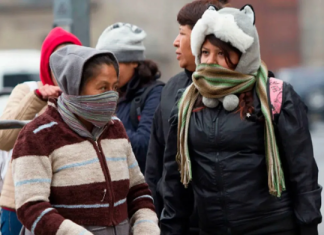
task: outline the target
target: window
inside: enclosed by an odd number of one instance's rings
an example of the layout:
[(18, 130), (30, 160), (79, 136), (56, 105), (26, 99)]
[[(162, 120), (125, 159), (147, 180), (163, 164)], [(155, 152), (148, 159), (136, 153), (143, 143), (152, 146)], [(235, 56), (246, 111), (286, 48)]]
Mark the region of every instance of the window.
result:
[(7, 74), (3, 76), (3, 87), (14, 87), (18, 84), (28, 81), (39, 81), (39, 74), (33, 74), (22, 73), (18, 74)]
[(45, 5), (49, 5), (52, 4), (53, 0), (19, 0), (19, 2), (21, 2), (23, 4), (37, 5), (41, 5), (41, 6)]

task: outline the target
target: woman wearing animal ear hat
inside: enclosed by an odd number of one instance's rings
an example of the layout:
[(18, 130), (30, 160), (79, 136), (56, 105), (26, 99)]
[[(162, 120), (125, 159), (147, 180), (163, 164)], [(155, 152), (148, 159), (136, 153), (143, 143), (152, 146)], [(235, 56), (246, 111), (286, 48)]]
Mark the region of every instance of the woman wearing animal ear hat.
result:
[(201, 235), (216, 235), (231, 234), (244, 235), (251, 234), (291, 235), (318, 234), (317, 226), (321, 221), (321, 188), (318, 184), (318, 169), (313, 154), (312, 144), (307, 122), (306, 107), (291, 86), (277, 79), (269, 78), (266, 65), (261, 61), (259, 41), (255, 23), (255, 15), (252, 6), (246, 5), (242, 9), (226, 8), (219, 10), (211, 6), (197, 23), (191, 34), (191, 47), (196, 59), (197, 68), (192, 78), (193, 82), (186, 90), (179, 91), (177, 102), (169, 120), (171, 127), (165, 151), (163, 186), (165, 207), (161, 217), (161, 230), (163, 235), (176, 234), (186, 234), (188, 217), (196, 203), (198, 210)]

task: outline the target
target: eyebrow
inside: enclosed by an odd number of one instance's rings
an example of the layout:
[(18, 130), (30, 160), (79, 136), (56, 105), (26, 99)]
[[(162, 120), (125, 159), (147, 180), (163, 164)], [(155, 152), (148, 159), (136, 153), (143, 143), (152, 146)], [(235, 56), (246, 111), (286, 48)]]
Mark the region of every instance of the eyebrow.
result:
[[(206, 47), (202, 47), (201, 51), (202, 50), (204, 50), (202, 49), (210, 51), (212, 49), (210, 49)], [(219, 48), (216, 48), (215, 51), (219, 52), (219, 51), (223, 52), (224, 51)]]

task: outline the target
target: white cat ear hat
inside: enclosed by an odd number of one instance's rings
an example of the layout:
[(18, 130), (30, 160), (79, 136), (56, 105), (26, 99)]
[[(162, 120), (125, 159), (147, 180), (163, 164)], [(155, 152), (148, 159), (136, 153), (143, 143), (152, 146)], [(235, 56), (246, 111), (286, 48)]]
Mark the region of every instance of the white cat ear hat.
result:
[[(206, 36), (213, 34), (217, 38), (227, 43), (229, 43), (236, 48), (242, 53), (239, 63), (236, 67), (235, 71), (245, 74), (251, 74), (257, 71), (261, 64), (259, 40), (257, 31), (255, 25), (255, 14), (252, 5), (245, 5), (242, 9), (230, 8), (223, 8), (219, 10), (214, 6), (210, 6), (205, 12), (200, 20), (196, 24), (193, 29), (191, 35), (191, 49), (193, 54), (196, 58), (196, 64), (200, 65), (200, 58), (201, 48), (205, 40)], [(213, 108), (217, 107), (221, 101), (225, 110), (232, 111), (237, 108), (240, 99), (234, 94), (232, 94), (220, 99), (215, 99), (203, 97), (202, 101), (206, 107)]]

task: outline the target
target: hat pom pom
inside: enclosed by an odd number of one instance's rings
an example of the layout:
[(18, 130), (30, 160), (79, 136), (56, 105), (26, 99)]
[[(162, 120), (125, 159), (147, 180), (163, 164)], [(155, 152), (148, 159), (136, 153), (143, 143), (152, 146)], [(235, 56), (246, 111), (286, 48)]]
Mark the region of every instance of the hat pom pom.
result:
[(236, 95), (230, 94), (232, 95), (228, 95), (224, 97), (223, 101), (223, 105), (224, 109), (228, 111), (232, 111), (236, 109), (238, 107), (239, 103), (239, 99)]
[(203, 104), (207, 107), (210, 108), (214, 108), (218, 106), (219, 104), (219, 100), (217, 99), (203, 97), (202, 100)]

